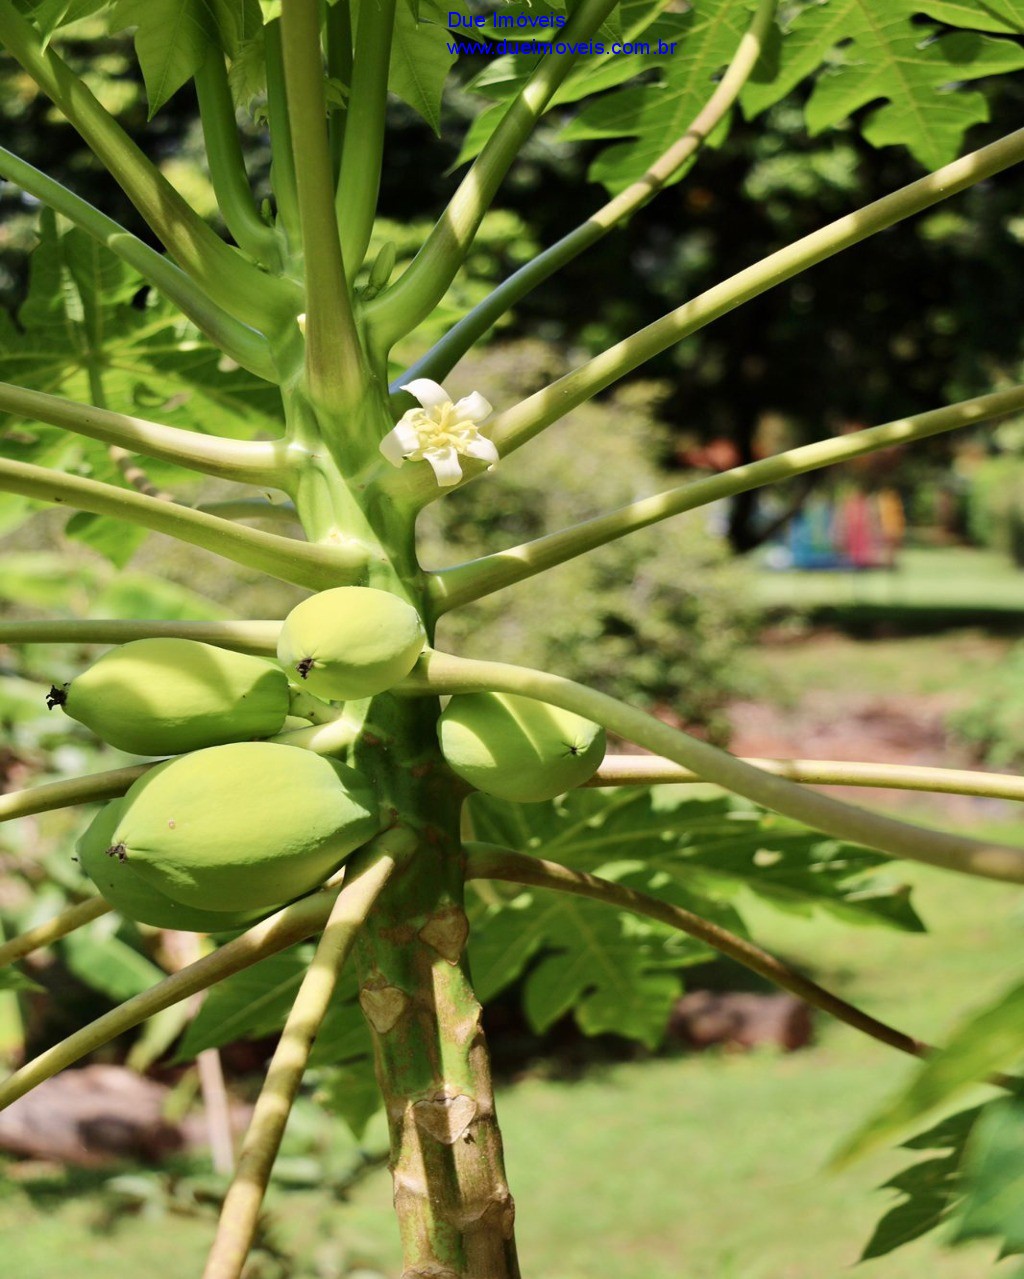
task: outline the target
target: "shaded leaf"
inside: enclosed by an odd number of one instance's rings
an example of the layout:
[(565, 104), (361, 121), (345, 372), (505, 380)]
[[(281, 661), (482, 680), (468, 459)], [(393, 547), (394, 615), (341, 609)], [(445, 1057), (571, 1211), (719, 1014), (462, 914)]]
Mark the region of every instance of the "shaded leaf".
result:
[(91, 988), (118, 1002), (131, 998), (161, 981), (166, 974), (131, 946), (113, 934), (112, 927), (118, 926), (116, 917), (108, 916), (89, 927), (80, 929), (66, 937), (62, 944), (64, 956), (70, 970)]
[(210, 0), (118, 0), (112, 16), (112, 30), (135, 27), (134, 38), (136, 52), (145, 82), (151, 118), (168, 99), (192, 77), (210, 51), (217, 47), (218, 33), (214, 10)]
[(957, 1217), (956, 1228), (953, 1237), (955, 1241), (993, 1237), (1000, 1241), (1002, 1255), (1024, 1251), (1024, 1100), (1008, 1099), (986, 1107), (972, 1131), (967, 1146), (963, 1168), (965, 1198)]
[(449, 34), (444, 23), (444, 13), (430, 0), (421, 0), (418, 17), (403, 3), (397, 7), (388, 81), (389, 90), (409, 105), (429, 124), (436, 134), (440, 135), (440, 109), (443, 86), (457, 56), (448, 51)]
[(327, 1109), (344, 1120), (357, 1140), (364, 1136), (369, 1122), (380, 1109), (383, 1103), (374, 1073), (372, 1057), (367, 1056), (341, 1067), (333, 1067), (322, 1072), (317, 1091), (317, 1097)]

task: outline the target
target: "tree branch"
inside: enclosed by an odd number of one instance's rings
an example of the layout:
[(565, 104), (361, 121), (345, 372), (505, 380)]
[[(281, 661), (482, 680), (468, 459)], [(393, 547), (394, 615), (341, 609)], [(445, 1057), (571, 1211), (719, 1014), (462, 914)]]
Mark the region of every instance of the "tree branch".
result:
[[(419, 324), (444, 296), (466, 257), (481, 222), (511, 164), (577, 60), (575, 53), (540, 59), (535, 71), (497, 126), (415, 258), (399, 279), (366, 309), (374, 345), (384, 351)], [(561, 34), (561, 39), (570, 44), (586, 43), (615, 6), (615, 0), (581, 0)]]
[(249, 371), (266, 380), (276, 382), (278, 378), (267, 338), (211, 299), (203, 288), (183, 270), (80, 197), (7, 150), (0, 148), (0, 175), (68, 219), (139, 273), (141, 277), (175, 305), (217, 346)]
[(316, 545), (233, 524), (226, 520), (93, 480), (49, 470), (43, 467), (0, 458), (0, 490), (120, 519), (160, 532), (288, 582), (318, 590), (358, 580), (368, 554), (361, 545)]
[[(468, 844), (466, 878), (493, 879), (581, 895), (652, 919), (696, 938), (782, 988), (876, 1040), (920, 1059), (936, 1051), (932, 1046), (897, 1030), (830, 992), (774, 956), (742, 938), (697, 915), (642, 892), (554, 862), (486, 844)], [(1022, 1080), (999, 1074), (990, 1080), (998, 1086), (1016, 1091)]]
[(1024, 384), (871, 428), (788, 450), (772, 457), (732, 469), (721, 474), (689, 482), (528, 543), (435, 573), (430, 580), (431, 599), (438, 614), (492, 593), (654, 523), (739, 493), (895, 445), (923, 439), (943, 432), (983, 422), (1024, 408)]
[(490, 421), (489, 433), (503, 457), (580, 404), (653, 357), (741, 305), (837, 253), (1024, 160), (1024, 129), (1020, 129), (810, 234), (772, 254), (670, 312)]
[(317, 406), (328, 408), (334, 413), (352, 408), (363, 397), (367, 376), (351, 307), (334, 208), (334, 182), (328, 144), (323, 61), (320, 42), (320, 6), (317, 0), (283, 0), (281, 15), (283, 65), (293, 152), (303, 158), (295, 173), (305, 265), (306, 367), (311, 397)]
[(4, 1108), (36, 1086), (155, 1014), (280, 951), (320, 931), (330, 914), (339, 888), (319, 891), (291, 904), (216, 950), (177, 972), (85, 1026), (41, 1054), (0, 1083), (0, 1109)]
[(0, 944), (0, 970), (37, 950), (50, 945), (95, 919), (111, 911), (112, 907), (101, 897), (94, 896), (63, 911), (56, 916), (9, 940)]
[[(1006, 774), (897, 764), (880, 764), (868, 762), (778, 759), (744, 757), (744, 763), (795, 782), (817, 785), (869, 787), (1024, 801), (1024, 778)], [(698, 774), (667, 759), (655, 755), (607, 755), (598, 771), (585, 785), (589, 787), (612, 787), (626, 785), (685, 784), (705, 781)]]
[(698, 773), (702, 778), (833, 837), (866, 845), (893, 857), (909, 859), (964, 873), (1015, 883), (1024, 883), (1024, 849), (923, 828), (850, 805), (763, 771), (611, 697), (564, 678), (508, 664), (465, 659), (429, 651), (422, 656), (411, 675), (392, 692), (460, 693), (492, 690), (533, 697), (593, 720), (615, 733)]
[(471, 347), (513, 306), (566, 264), (609, 233), (655, 196), (676, 173), (701, 149), (712, 132), (731, 109), (759, 59), (775, 13), (776, 0), (762, 0), (749, 30), (743, 35), (734, 56), (710, 98), (686, 130), (648, 169), (645, 174), (600, 208), (584, 222), (509, 276), (444, 335), (433, 348), (392, 385), (393, 394), (414, 378), (428, 378), (441, 382)]
[(335, 902), (312, 960), (297, 993), (266, 1074), (238, 1160), (236, 1171), (222, 1205), (216, 1236), (203, 1273), (203, 1279), (240, 1279), (256, 1232), (263, 1200), (289, 1115), (304, 1074), (315, 1038), (330, 1005), (339, 975), (365, 919), (396, 865), (394, 857), (378, 853), (367, 855), (358, 854), (350, 861), (345, 883)]
[(143, 454), (224, 479), (288, 490), (287, 446), (284, 441), (261, 442), (234, 440), (173, 427), (0, 381), (0, 410), (69, 430), (77, 434), (123, 448), (134, 454)]
[(0, 644), (70, 643), (75, 644), (119, 644), (140, 638), (171, 637), (194, 639), (235, 651), (262, 656), (274, 656), (282, 623), (278, 620), (254, 621), (183, 621), (99, 619), (19, 620), (0, 619)]

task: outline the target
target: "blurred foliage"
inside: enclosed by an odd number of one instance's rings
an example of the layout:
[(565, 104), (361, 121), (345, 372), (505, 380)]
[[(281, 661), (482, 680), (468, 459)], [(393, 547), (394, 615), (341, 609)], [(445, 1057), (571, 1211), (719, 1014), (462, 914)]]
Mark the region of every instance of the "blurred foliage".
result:
[(976, 545), (1008, 551), (1018, 564), (1024, 566), (1024, 457), (1003, 455), (974, 460), (965, 470), (964, 491), (967, 534)]
[[(727, 735), (722, 706), (742, 685), (738, 658), (759, 620), (745, 569), (731, 561), (721, 539), (709, 532), (705, 511), (635, 534), (443, 617), (436, 639), (440, 647), (466, 655), (506, 660), (552, 670), (642, 705), (658, 706), (687, 724), (704, 728), (718, 741)], [(668, 442), (653, 415), (667, 388), (659, 384), (634, 382), (616, 394), (584, 406), (507, 459), (492, 473), (429, 508), (421, 521), (423, 560), (432, 567), (459, 562), (537, 537), (668, 487), (678, 479), (659, 466)], [(492, 348), (461, 366), (451, 392), (478, 388), (497, 405), (519, 397), (555, 373), (552, 353), (539, 342)]]
[(1001, 663), (998, 681), (969, 706), (950, 715), (947, 723), (954, 734), (977, 748), (984, 762), (995, 769), (1017, 769), (1024, 763), (1024, 644), (1017, 644)]

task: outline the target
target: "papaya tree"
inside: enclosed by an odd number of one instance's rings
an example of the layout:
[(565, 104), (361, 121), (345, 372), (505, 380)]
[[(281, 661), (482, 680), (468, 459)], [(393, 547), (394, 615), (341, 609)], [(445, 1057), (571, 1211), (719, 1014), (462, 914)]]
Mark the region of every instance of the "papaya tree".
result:
[[(128, 921), (212, 935), (209, 952), (29, 1061), (0, 1085), (4, 1105), (151, 1016), (207, 991), (185, 1049), (217, 1045), (221, 1032), (281, 1032), (210, 1250), (206, 1279), (241, 1275), (291, 1104), (313, 1053), (331, 1068), (333, 1107), (356, 1127), (383, 1104), (406, 1277), (502, 1279), (520, 1274), (480, 1001), (524, 977), (528, 1015), (540, 1027), (571, 1010), (582, 1029), (657, 1042), (685, 966), (720, 952), (898, 1050), (921, 1058), (950, 1088), (1001, 1076), (1023, 1047), (1012, 1000), (989, 1014), (987, 1051), (940, 1053), (838, 998), (752, 942), (728, 886), (916, 928), (904, 894), (885, 889), (876, 872), (894, 857), (1015, 884), (1024, 883), (1024, 849), (884, 817), (811, 788), (826, 782), (1024, 798), (1020, 779), (921, 768), (737, 758), (616, 698), (553, 672), (448, 653), (434, 641), (443, 616), (651, 526), (767, 484), (1024, 410), (1024, 386), (1008, 386), (680, 484), (465, 563), (425, 568), (416, 541), (420, 514), (463, 485), (500, 485), (502, 461), (653, 358), (748, 301), (1024, 160), (1024, 129), (965, 151), (965, 134), (988, 119), (979, 81), (1024, 67), (1024, 14), (1016, 0), (967, 5), (945, 0), (696, 0), (688, 6), (613, 0), (452, 13), (427, 0), (0, 0), (0, 47), (79, 136), (147, 230), (139, 236), (21, 157), (0, 149), (0, 175), (42, 207), (28, 296), (17, 317), (0, 317), (0, 487), (18, 520), (45, 505), (67, 508), (78, 536), (124, 555), (152, 531), (310, 593), (284, 619), (18, 618), (0, 621), (0, 641), (15, 648), (99, 644), (110, 651), (50, 692), (50, 702), (141, 761), (0, 797), (3, 819), (102, 802), (77, 847), (94, 887), (67, 911), (0, 946), (7, 965), (115, 910)], [(801, 94), (809, 130), (856, 126), (872, 145), (908, 147), (925, 175), (748, 265), (517, 402), (494, 405), (462, 380), (460, 363), (520, 301), (686, 176), (704, 147), (719, 145), (738, 112), (752, 125), (791, 93)], [(580, 193), (585, 218), (467, 308), (449, 305), (501, 186), (539, 127), (595, 144), (590, 176), (609, 196)], [(62, 54), (66, 40), (131, 30), (152, 116), (191, 81), (222, 233), (192, 205)], [(384, 234), (378, 208), (392, 94), (436, 128), (459, 55), (483, 61), (468, 87), (482, 103), (460, 145), (464, 173), (418, 245)], [(287, 973), (293, 996), (272, 1025), (245, 1016), (254, 981)], [(242, 126), (270, 147), (270, 198), (256, 198), (240, 139)], [(232, 496), (211, 504), (186, 500), (188, 472), (222, 481)], [(925, 1114), (943, 1089), (933, 1083), (870, 1131)], [(699, 779), (720, 788), (711, 799), (653, 787)], [(609, 754), (608, 734), (647, 753)]]

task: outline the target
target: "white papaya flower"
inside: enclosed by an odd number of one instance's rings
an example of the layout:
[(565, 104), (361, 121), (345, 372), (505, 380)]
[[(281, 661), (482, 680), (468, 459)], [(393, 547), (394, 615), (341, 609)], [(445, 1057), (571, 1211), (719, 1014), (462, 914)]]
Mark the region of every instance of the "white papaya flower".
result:
[(492, 406), (478, 391), (453, 402), (442, 386), (428, 378), (415, 379), (402, 387), (417, 399), (421, 407), (407, 411), (380, 444), (381, 453), (392, 465), (399, 467), (406, 461), (427, 461), (433, 469), (437, 482), (441, 487), (456, 485), (462, 477), (460, 455), (483, 461), (492, 467), (498, 462), (498, 452), (493, 442), (480, 433), (479, 427), (493, 412)]

